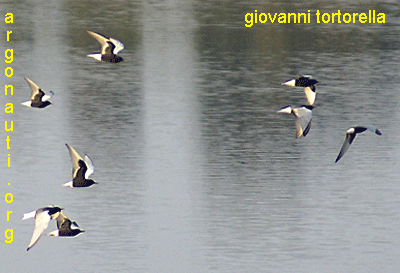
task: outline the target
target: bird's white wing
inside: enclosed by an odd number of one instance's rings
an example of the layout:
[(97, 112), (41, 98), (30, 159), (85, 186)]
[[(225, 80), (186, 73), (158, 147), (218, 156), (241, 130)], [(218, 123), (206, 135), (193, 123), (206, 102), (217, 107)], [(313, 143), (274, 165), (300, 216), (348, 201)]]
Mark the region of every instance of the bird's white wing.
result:
[(48, 95), (47, 94), (42, 97), (42, 101), (44, 102), (50, 99), (54, 94), (54, 92), (50, 91)]
[(85, 179), (88, 179), (91, 174), (93, 173), (95, 168), (93, 163), (89, 156), (86, 153), (85, 156), (85, 161), (87, 168), (87, 170), (85, 174)]
[(382, 135), (381, 131), (376, 127), (372, 125), (368, 125), (364, 127), (372, 131), (378, 135)]
[(110, 38), (110, 40), (115, 46), (114, 50), (113, 51), (113, 52), (115, 55), (119, 53), (118, 52), (122, 51), (124, 48), (124, 44), (120, 41), (116, 39), (112, 38)]
[(306, 87), (305, 86), (304, 91), (306, 95), (307, 100), (309, 104), (309, 105), (313, 105), (316, 97), (316, 90), (315, 86), (308, 86), (310, 87)]
[(293, 111), (296, 117), (295, 125), (296, 127), (296, 138), (298, 138), (303, 135), (304, 136), (306, 136), (310, 130), (312, 117), (312, 111), (304, 107), (300, 107), (293, 110)]
[(42, 212), (37, 212), (35, 218), (35, 226), (31, 240), (29, 245), (27, 249), (28, 250), (34, 246), (37, 242), (43, 233), (44, 231), (48, 226), (51, 219), (51, 217), (48, 213), (48, 211), (40, 211)]

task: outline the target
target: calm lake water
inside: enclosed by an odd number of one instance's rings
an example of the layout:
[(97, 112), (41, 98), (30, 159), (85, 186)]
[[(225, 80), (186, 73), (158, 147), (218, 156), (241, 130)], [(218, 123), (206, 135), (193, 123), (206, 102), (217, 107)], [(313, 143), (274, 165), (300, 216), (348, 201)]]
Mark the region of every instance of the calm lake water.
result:
[[(13, 25), (2, 24), (1, 53), (10, 47), (14, 49), (13, 78), (1, 77), (1, 83), (14, 85), (14, 96), (0, 96), (3, 104), (11, 101), (15, 107), (13, 114), (2, 114), (2, 120), (14, 120), (14, 131), (8, 134), (1, 129), (1, 196), (10, 191), (15, 199), (10, 205), (1, 200), (1, 229), (14, 228), (14, 240), (11, 244), (1, 243), (0, 262), (4, 272), (199, 272), (398, 272), (400, 268), (400, 185), (399, 181), (400, 139), (399, 115), (400, 7), (397, 1), (363, 2), (301, 1), (294, 4), (288, 1), (221, 2), (199, 1), (76, 1), (38, 2), (34, 5), (21, 1), (0, 2), (1, 15), (11, 11), (15, 16)], [(244, 14), (255, 11), (262, 12), (311, 12), (313, 20), (317, 8), (322, 12), (367, 12), (373, 9), (386, 15), (385, 24), (297, 24), (256, 24), (249, 28), (244, 27)], [(27, 252), (34, 225), (34, 220), (21, 221), (23, 213), (51, 204), (58, 205), (87, 232), (78, 237), (67, 239), (43, 236), (35, 247)], [(306, 138), (295, 139), (294, 117), (275, 112), (287, 104), (298, 105), (306, 103), (303, 90), (280, 85), (300, 73), (313, 75), (320, 81), (311, 130)], [(65, 142), (74, 147), (83, 157), (86, 152), (97, 166), (92, 178), (99, 183), (91, 188), (69, 189), (60, 186), (71, 179), (71, 164)], [(122, 40), (126, 48), (119, 54), (127, 61), (116, 65), (97, 62), (85, 56), (99, 49), (99, 44), (84, 31), (91, 30)], [(23, 76), (31, 79), (46, 91), (54, 90), (53, 105), (41, 110), (24, 107), (19, 104), (29, 98), (30, 89)], [(334, 163), (348, 128), (359, 124), (374, 124), (383, 132), (381, 137), (367, 131), (359, 136), (339, 162)], [(12, 167), (5, 168), (8, 151), (11, 155)], [(5, 42), (6, 30), (13, 30), (10, 42)], [(10, 136), (10, 150), (5, 149), (6, 135)], [(12, 210), (10, 221), (6, 222), (6, 210)], [(55, 223), (51, 222), (46, 232), (55, 230)], [(1, 72), (9, 65), (2, 63)]]

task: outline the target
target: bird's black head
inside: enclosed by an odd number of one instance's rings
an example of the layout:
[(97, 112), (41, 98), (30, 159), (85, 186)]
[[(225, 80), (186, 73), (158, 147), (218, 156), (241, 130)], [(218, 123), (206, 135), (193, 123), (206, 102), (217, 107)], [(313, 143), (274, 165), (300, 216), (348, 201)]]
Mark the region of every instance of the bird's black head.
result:
[(124, 59), (122, 57), (118, 56), (116, 56), (114, 62), (117, 63), (124, 61)]
[(52, 215), (61, 211), (62, 209), (63, 211), (63, 208), (57, 207), (52, 207), (48, 208), (48, 211), (49, 215)]
[(308, 110), (312, 110), (316, 107), (312, 105), (302, 105), (302, 107), (304, 107), (308, 109)]
[(73, 237), (74, 237), (80, 234), (81, 233), (85, 232), (84, 230), (76, 229), (71, 229), (71, 231), (67, 234), (64, 236)]
[(81, 233), (86, 232), (84, 230), (76, 229), (75, 228), (73, 232), (77, 234), (75, 235), (77, 235)]
[(98, 183), (90, 179), (87, 179), (85, 180), (87, 187), (91, 186), (95, 184), (99, 184)]

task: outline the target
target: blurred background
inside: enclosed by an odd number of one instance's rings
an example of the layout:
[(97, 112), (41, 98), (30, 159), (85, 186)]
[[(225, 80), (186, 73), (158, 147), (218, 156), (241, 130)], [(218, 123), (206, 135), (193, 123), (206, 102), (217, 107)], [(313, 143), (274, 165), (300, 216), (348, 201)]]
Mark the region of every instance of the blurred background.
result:
[[(5, 1), (0, 2), (1, 14), (14, 13), (14, 24), (1, 23), (1, 53), (11, 47), (14, 51), (14, 61), (10, 64), (2, 63), (1, 72), (10, 65), (14, 72), (13, 78), (1, 77), (1, 83), (14, 85), (14, 96), (0, 96), (3, 104), (14, 103), (14, 114), (1, 113), (2, 120), (14, 120), (14, 132), (0, 131), (1, 197), (10, 192), (15, 198), (11, 204), (1, 201), (0, 231), (13, 228), (14, 236), (12, 244), (0, 243), (0, 261), (4, 272), (165, 272), (397, 272), (400, 268), (400, 186), (398, 179), (400, 152), (399, 104), (400, 4), (396, 1), (70, 1)], [(79, 224), (86, 232), (75, 239), (44, 237), (27, 253), (34, 226), (33, 219), (21, 221), (23, 213), (52, 204), (65, 208), (64, 213)], [(311, 74), (319, 81), (311, 129), (306, 138), (295, 139), (294, 117), (276, 113), (282, 106), (306, 104), (303, 89), (280, 85), (299, 74)], [(65, 142), (83, 156), (88, 153), (97, 168), (91, 178), (100, 183), (90, 188), (65, 188), (60, 186), (71, 179), (71, 163)], [(85, 31), (90, 30), (122, 41), (126, 47), (119, 54), (126, 62), (112, 64), (99, 62), (85, 56), (99, 50), (101, 45)], [(316, 24), (315, 13), (318, 9), (322, 13), (367, 13), (372, 10), (386, 15), (386, 23)], [(256, 11), (267, 13), (311, 13), (311, 24), (256, 23), (250, 28), (245, 27), (245, 14)], [(46, 91), (53, 91), (52, 105), (44, 109), (30, 109), (19, 104), (29, 98), (31, 91), (23, 76), (29, 78)], [(348, 128), (359, 124), (373, 124), (383, 132), (381, 137), (367, 131), (358, 137), (341, 160), (334, 164)], [(45, 233), (55, 230), (55, 222), (51, 222)], [(11, 154), (11, 167), (7, 169), (7, 152)], [(10, 150), (6, 150), (6, 135), (10, 137)], [(6, 42), (6, 31), (12, 31), (10, 42)], [(7, 223), (5, 214), (8, 210), (13, 211)]]

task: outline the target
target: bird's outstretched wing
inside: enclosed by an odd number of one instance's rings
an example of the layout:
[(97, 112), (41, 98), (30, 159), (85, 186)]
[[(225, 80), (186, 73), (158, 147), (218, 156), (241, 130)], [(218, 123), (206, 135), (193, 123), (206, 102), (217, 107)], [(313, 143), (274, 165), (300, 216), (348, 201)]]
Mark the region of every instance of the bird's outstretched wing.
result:
[(85, 175), (85, 179), (88, 179), (90, 175), (94, 172), (95, 168), (93, 163), (89, 156), (86, 153), (85, 155), (85, 161), (87, 168)]
[(314, 85), (310, 86), (306, 87), (305, 86), (304, 91), (306, 95), (307, 100), (309, 104), (309, 105), (313, 105), (315, 101), (316, 95), (316, 89)]
[(72, 174), (73, 178), (77, 175), (76, 174), (80, 167), (79, 163), (79, 159), (80, 160), (84, 161), (83, 160), (79, 154), (70, 146), (67, 144), (65, 144), (67, 147), (69, 151), (70, 157), (72, 162), (73, 168)]
[(311, 127), (312, 115), (312, 111), (304, 107), (301, 107), (293, 109), (294, 114), (296, 118), (295, 124), (296, 128), (296, 138), (298, 138), (303, 135), (305, 137), (308, 133)]
[(35, 226), (31, 240), (29, 245), (27, 249), (28, 250), (34, 246), (40, 238), (42, 235), (44, 231), (48, 226), (51, 219), (51, 217), (48, 213), (48, 211), (38, 211), (37, 213), (36, 211), (35, 222)]

